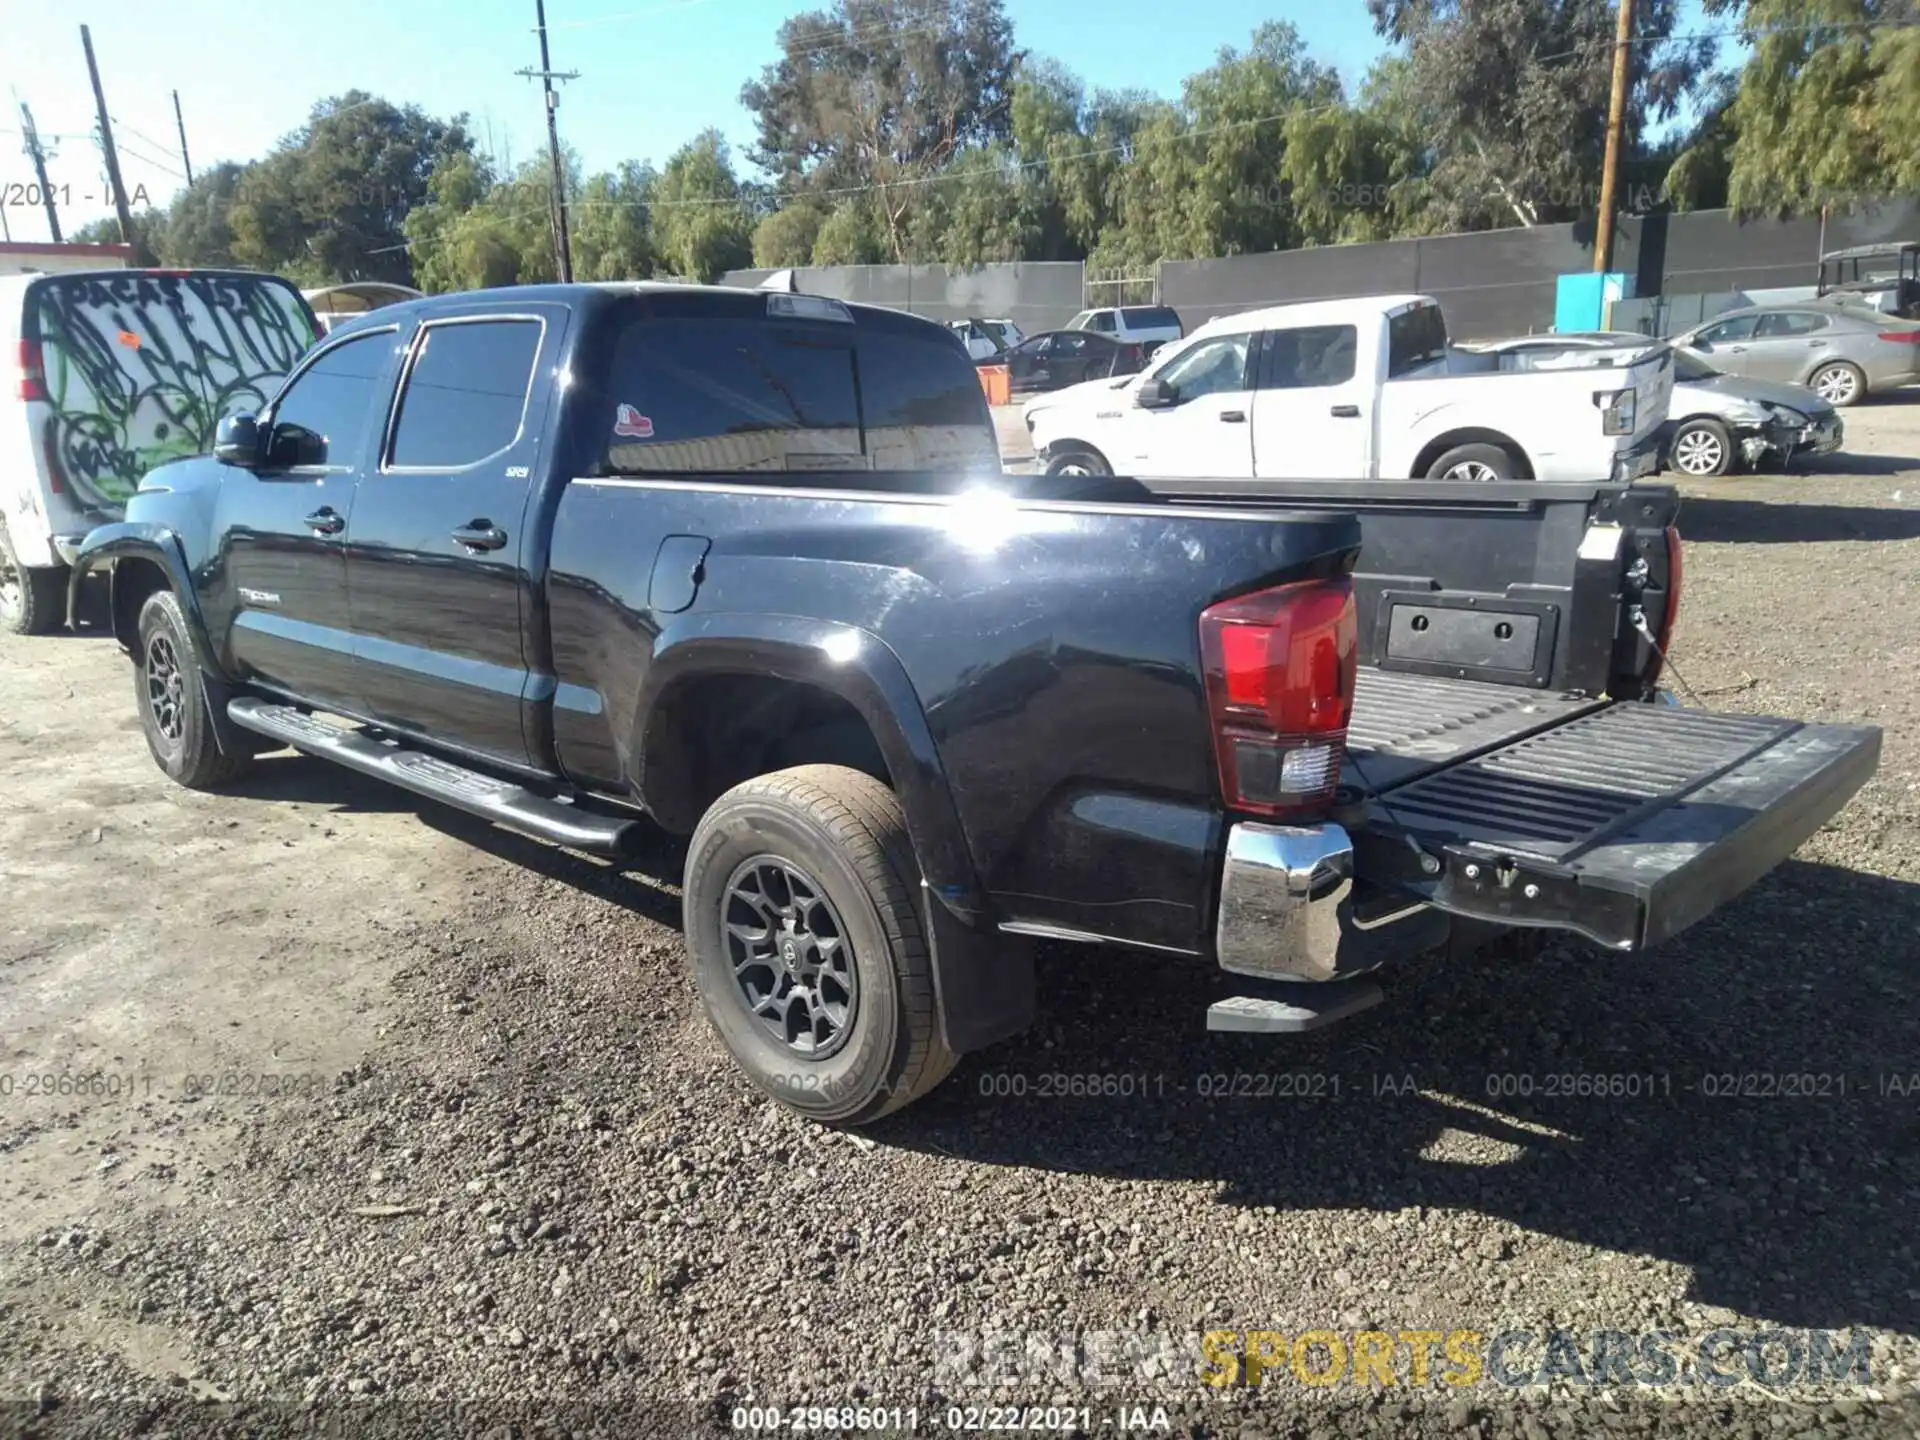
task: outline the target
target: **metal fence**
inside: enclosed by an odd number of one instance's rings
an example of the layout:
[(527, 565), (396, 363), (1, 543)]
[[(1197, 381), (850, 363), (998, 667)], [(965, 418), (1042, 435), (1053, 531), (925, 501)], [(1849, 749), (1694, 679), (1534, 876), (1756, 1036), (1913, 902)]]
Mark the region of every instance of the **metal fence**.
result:
[[(1591, 270), (1591, 225), (1551, 225), (1160, 264), (1154, 282), (1141, 274), (1092, 271), (1075, 261), (987, 265), (971, 271), (928, 265), (806, 268), (796, 272), (801, 289), (837, 298), (889, 306), (941, 320), (1010, 317), (1028, 333), (1059, 327), (1087, 303), (1157, 300), (1176, 309), (1189, 329), (1219, 315), (1297, 301), (1416, 292), (1440, 299), (1457, 339), (1488, 338), (1551, 328), (1558, 276)], [(1666, 302), (1640, 309), (1669, 330), (1714, 297), (1812, 285), (1823, 240), (1819, 217), (1740, 221), (1725, 210), (1679, 215), (1625, 215), (1618, 226), (1614, 268), (1633, 276), (1637, 295)], [(1920, 201), (1904, 198), (1873, 202), (1829, 217), (1824, 230), (1825, 249), (1920, 236)], [(725, 283), (752, 286), (773, 272), (751, 269), (727, 274)]]

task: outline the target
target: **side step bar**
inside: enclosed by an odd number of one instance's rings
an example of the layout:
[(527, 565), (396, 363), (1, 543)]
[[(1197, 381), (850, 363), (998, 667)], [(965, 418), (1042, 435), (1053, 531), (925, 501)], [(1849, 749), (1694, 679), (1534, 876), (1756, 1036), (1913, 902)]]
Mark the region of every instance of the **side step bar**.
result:
[(1207, 1030), (1246, 1033), (1301, 1033), (1322, 1028), (1379, 1004), (1384, 995), (1377, 983), (1363, 977), (1321, 982), (1272, 981), (1261, 984), (1255, 992), (1212, 1003), (1207, 1012)]
[(315, 755), (527, 835), (581, 851), (610, 856), (623, 855), (634, 821), (596, 815), (430, 754), (376, 738), (363, 731), (332, 726), (294, 708), (244, 696), (229, 701), (228, 714), (233, 723), (310, 755)]

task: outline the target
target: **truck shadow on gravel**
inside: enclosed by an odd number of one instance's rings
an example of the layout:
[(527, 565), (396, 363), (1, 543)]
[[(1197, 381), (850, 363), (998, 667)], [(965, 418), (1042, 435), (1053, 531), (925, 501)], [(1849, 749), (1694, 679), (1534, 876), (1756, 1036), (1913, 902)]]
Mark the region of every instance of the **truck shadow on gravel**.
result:
[[(1330, 1031), (1299, 1037), (1208, 1036), (1204, 1006), (1231, 991), (1224, 978), (1200, 965), (1057, 947), (1043, 957), (1041, 1022), (1029, 1035), (969, 1058), (941, 1091), (869, 1132), (882, 1142), (986, 1163), (1129, 1179), (1211, 1182), (1225, 1207), (1276, 1207), (1276, 1244), (1284, 1244), (1287, 1211), (1353, 1210), (1358, 1244), (1369, 1212), (1440, 1206), (1500, 1217), (1532, 1233), (1691, 1267), (1691, 1299), (1792, 1326), (1920, 1328), (1911, 1196), (1920, 1192), (1920, 1071), (1912, 1020), (1920, 990), (1920, 885), (1808, 863), (1791, 863), (1724, 913), (1640, 961), (1564, 947), (1527, 962), (1494, 951), (1450, 963), (1421, 961), (1388, 980), (1385, 1004)], [(1525, 1241), (1486, 1268), (1527, 1276)]]
[(1689, 543), (1767, 544), (1848, 541), (1890, 541), (1920, 538), (1920, 505), (1904, 509), (1881, 507), (1807, 504), (1747, 499), (1687, 496), (1677, 523)]

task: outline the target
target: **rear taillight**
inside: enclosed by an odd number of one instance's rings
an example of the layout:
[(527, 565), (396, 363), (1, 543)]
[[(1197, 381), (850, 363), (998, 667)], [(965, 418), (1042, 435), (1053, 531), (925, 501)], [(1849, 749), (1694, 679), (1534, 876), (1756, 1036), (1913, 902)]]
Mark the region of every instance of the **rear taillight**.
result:
[(1659, 646), (1664, 653), (1669, 647), (1675, 630), (1682, 593), (1684, 571), (1682, 538), (1678, 526), (1668, 526), (1665, 531), (1667, 551), (1667, 588), (1665, 609), (1659, 631)]
[(1593, 404), (1602, 411), (1603, 434), (1610, 436), (1631, 435), (1635, 429), (1637, 394), (1632, 388), (1613, 392), (1603, 391), (1593, 393)]
[(1229, 808), (1271, 816), (1291, 816), (1324, 807), (1335, 794), (1353, 701), (1357, 668), (1357, 626), (1351, 579), (1340, 578), (1287, 585), (1215, 604), (1200, 615), (1200, 638), (1222, 793)]
[(1887, 343), (1920, 345), (1920, 330), (1904, 331), (1882, 332), (1878, 334), (1878, 339)]
[(38, 341), (23, 339), (18, 342), (18, 375), (17, 398), (23, 402), (45, 402), (50, 398), (46, 386), (43, 353)]

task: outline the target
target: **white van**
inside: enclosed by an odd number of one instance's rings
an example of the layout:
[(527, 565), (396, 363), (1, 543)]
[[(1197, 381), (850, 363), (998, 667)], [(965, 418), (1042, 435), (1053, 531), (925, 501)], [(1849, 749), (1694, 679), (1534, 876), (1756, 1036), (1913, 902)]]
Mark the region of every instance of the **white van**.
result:
[(236, 410), (260, 410), (318, 334), (313, 313), (294, 286), (277, 276), (246, 272), (181, 270), (116, 270), (0, 277), (0, 358), (14, 361), (13, 383), (0, 387), (0, 627), (18, 633), (43, 633), (65, 623), (67, 565), (89, 529), (120, 519), (125, 502), (147, 472), (172, 460), (209, 451), (219, 418)]

